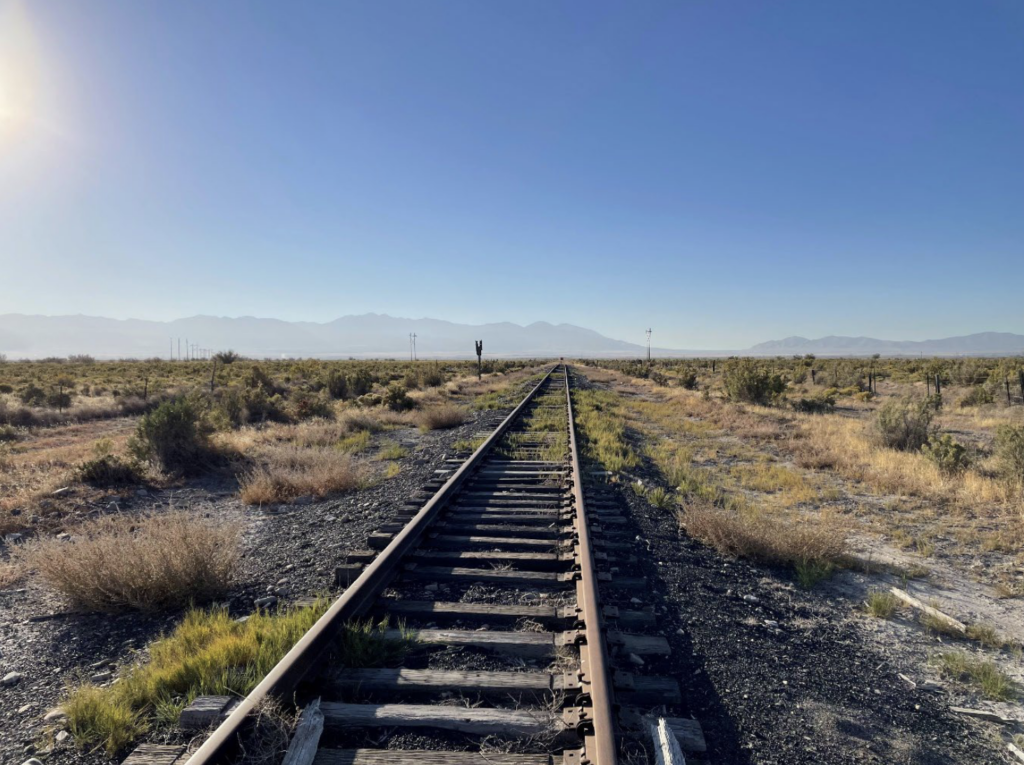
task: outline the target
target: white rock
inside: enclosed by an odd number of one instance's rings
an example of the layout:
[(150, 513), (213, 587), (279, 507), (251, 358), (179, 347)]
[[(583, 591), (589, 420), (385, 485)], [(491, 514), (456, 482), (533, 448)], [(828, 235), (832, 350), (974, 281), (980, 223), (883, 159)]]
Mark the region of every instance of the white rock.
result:
[(277, 603), (278, 599), (277, 597), (273, 595), (262, 598), (260, 598), (254, 601), (254, 605), (258, 608), (268, 607), (273, 605)]
[(641, 657), (634, 653), (630, 653), (628, 656), (629, 661), (636, 666), (643, 666), (645, 663)]
[(750, 603), (758, 603), (759, 599), (756, 596), (748, 594), (742, 596), (743, 600)]
[(61, 721), (67, 719), (67, 714), (59, 707), (48, 712), (43, 718), (44, 721)]
[(10, 672), (0, 679), (0, 685), (9, 687), (18, 684), (26, 676), (22, 673), (18, 672)]
[(66, 741), (71, 738), (71, 734), (67, 730), (62, 730), (56, 734), (55, 739), (56, 743), (60, 744)]

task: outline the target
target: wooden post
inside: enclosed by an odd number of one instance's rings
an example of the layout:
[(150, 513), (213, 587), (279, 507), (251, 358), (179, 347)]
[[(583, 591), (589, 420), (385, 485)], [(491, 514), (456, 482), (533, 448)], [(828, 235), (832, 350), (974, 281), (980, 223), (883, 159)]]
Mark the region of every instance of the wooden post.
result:
[(144, 377), (144, 388), (143, 397), (144, 401), (148, 399), (148, 377)]
[(1010, 385), (1008, 377), (1004, 377), (1004, 381), (1008, 406), (1012, 406), (1011, 392)]
[(816, 370), (812, 367), (810, 370), (810, 372), (812, 380), (812, 385), (817, 383), (816, 382)]
[(478, 358), (478, 380), (482, 379), (482, 356), (483, 342), (484, 341), (480, 340), (475, 341), (475, 346), (476, 354)]
[(1018, 372), (1019, 387), (1021, 393), (1022, 401), (1024, 401), (1024, 369), (1019, 369)]
[(210, 390), (212, 394), (214, 392), (215, 382), (215, 377), (217, 365), (217, 361), (216, 357), (214, 357), (212, 366), (212, 370), (210, 384)]
[(926, 391), (927, 395), (931, 396), (931, 382), (930, 378), (927, 374), (926, 377)]
[(935, 373), (935, 389), (936, 395), (941, 395), (941, 378), (939, 373)]

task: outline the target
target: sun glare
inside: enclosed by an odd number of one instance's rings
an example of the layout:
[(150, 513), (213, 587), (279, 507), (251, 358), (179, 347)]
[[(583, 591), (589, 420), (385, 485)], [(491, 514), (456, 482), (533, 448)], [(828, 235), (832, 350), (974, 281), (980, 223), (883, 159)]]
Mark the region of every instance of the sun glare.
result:
[(39, 116), (36, 111), (39, 77), (39, 58), (24, 2), (20, 0), (0, 1), (0, 139), (9, 139), (19, 137), (32, 129)]

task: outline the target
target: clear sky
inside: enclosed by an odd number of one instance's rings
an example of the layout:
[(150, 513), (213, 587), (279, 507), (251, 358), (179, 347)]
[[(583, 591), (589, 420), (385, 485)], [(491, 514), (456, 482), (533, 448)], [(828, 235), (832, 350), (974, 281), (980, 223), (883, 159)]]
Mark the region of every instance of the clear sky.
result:
[(916, 340), (985, 330), (1024, 331), (1024, 6), (1019, 0), (712, 1), (597, 2), (438, 0), (339, 2), (0, 0), (0, 313), (74, 313), (166, 319), (201, 313), (319, 320), (368, 311), (460, 321), (571, 322), (638, 343), (649, 325), (661, 347), (731, 348), (788, 335), (862, 334)]

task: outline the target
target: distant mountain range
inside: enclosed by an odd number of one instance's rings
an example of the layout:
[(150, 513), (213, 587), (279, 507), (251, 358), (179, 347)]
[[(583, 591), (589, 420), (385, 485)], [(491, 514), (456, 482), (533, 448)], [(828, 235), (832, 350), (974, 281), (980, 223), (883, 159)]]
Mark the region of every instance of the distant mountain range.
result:
[[(418, 358), (468, 358), (475, 355), (473, 341), (483, 339), (485, 357), (642, 357), (647, 353), (643, 345), (608, 338), (592, 330), (568, 324), (537, 322), (524, 326), (508, 322), (470, 325), (432, 319), (407, 319), (372, 313), (343, 317), (327, 323), (291, 322), (267, 318), (198, 316), (167, 322), (82, 316), (0, 315), (0, 352), (11, 359), (88, 354), (98, 358), (168, 357), (180, 338), (183, 354), (187, 343), (214, 350), (231, 349), (250, 357), (409, 358), (409, 333), (415, 333)], [(1024, 355), (1024, 335), (988, 332), (927, 341), (894, 341), (871, 338), (830, 336), (817, 339), (794, 337), (761, 343), (744, 350), (705, 350), (651, 349), (656, 356), (801, 355), (812, 353), (819, 356), (914, 355)]]
[(920, 341), (895, 341), (864, 337), (829, 336), (811, 340), (798, 336), (756, 344), (746, 351), (749, 355), (770, 355), (812, 354), (827, 356), (865, 356), (877, 353), (888, 356), (955, 356), (959, 355), (992, 356), (1024, 354), (1024, 335), (999, 332), (985, 332), (970, 335)]
[(88, 354), (97, 358), (146, 357), (168, 357), (180, 339), (183, 356), (188, 343), (215, 350), (231, 349), (250, 357), (382, 357), (409, 358), (410, 334), (415, 332), (418, 358), (467, 358), (475, 356), (474, 340), (483, 340), (485, 357), (638, 356), (647, 351), (642, 346), (605, 337), (594, 331), (569, 324), (534, 323), (524, 326), (506, 322), (477, 325), (458, 324), (434, 319), (404, 319), (374, 313), (343, 317), (327, 323), (293, 322), (265, 318), (196, 316), (167, 322), (82, 316), (0, 315), (0, 352), (12, 359)]

